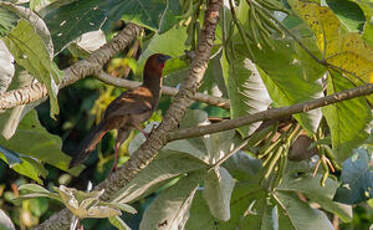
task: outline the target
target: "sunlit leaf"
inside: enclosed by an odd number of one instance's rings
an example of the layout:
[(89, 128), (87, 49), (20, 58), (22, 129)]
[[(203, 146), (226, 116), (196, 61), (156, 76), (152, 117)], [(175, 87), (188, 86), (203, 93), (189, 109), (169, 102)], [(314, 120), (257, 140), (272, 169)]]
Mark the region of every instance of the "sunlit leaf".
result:
[(3, 39), (11, 53), (12, 53), (17, 63), (21, 65), (40, 82), (45, 83), (49, 93), (51, 108), (50, 114), (53, 117), (59, 113), (59, 109), (57, 99), (58, 87), (57, 85), (62, 77), (62, 73), (51, 59), (49, 54), (43, 41), (34, 30), (33, 26), (26, 21), (22, 19), (7, 37)]
[(332, 10), (325, 6), (321, 6), (317, 3), (305, 2), (297, 0), (289, 0), (296, 13), (302, 17), (312, 29), (317, 39), (318, 45), (323, 54), (323, 59), (327, 62), (343, 70), (347, 75), (356, 80), (361, 79), (367, 82), (371, 82), (373, 74), (373, 46), (367, 45), (358, 33), (349, 32), (345, 32), (337, 17)]
[[(370, 108), (365, 98), (359, 97), (361, 98), (356, 98), (325, 107), (322, 110), (328, 124), (331, 132), (333, 151), (335, 153), (337, 160), (341, 163), (350, 156), (352, 155), (352, 150), (361, 144), (368, 136), (366, 129), (372, 118)], [(328, 93), (329, 95), (346, 89), (353, 88), (353, 84), (344, 78), (338, 72), (331, 72), (328, 82)]]
[[(226, 55), (222, 55), (221, 61), (225, 83), (229, 95), (231, 108), (230, 109), (231, 117), (234, 118), (266, 110), (271, 103), (272, 102), (266, 88), (254, 63), (244, 56), (232, 55), (228, 60)], [(237, 129), (244, 138), (250, 135), (260, 126), (261, 122), (257, 122), (248, 126), (241, 127)]]

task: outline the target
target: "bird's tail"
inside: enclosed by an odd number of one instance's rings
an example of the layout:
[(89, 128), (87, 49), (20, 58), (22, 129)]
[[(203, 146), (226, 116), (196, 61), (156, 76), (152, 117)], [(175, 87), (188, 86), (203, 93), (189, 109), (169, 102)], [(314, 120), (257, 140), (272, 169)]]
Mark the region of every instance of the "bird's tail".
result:
[(110, 130), (105, 127), (105, 123), (104, 122), (100, 122), (97, 126), (95, 126), (83, 140), (76, 150), (73, 155), (73, 159), (71, 161), (69, 165), (69, 168), (71, 168), (78, 165), (84, 161), (88, 156), (90, 152), (94, 150), (97, 144), (102, 138), (102, 137)]

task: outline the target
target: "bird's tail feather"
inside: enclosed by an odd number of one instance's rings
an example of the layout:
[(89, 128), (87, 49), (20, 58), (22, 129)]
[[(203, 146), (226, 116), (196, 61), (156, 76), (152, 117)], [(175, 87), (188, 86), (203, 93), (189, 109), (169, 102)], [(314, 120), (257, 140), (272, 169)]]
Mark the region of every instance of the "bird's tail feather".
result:
[(94, 150), (96, 145), (109, 130), (105, 128), (105, 124), (104, 122), (100, 122), (97, 126), (95, 126), (83, 140), (76, 150), (71, 161), (69, 165), (69, 168), (71, 168), (78, 165), (84, 161), (88, 156), (90, 152)]

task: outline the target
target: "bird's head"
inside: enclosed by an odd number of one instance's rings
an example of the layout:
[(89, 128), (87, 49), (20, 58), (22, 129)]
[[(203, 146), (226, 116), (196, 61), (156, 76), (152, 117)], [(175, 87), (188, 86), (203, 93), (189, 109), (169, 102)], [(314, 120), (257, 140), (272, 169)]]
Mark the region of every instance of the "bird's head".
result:
[(161, 77), (162, 75), (163, 69), (166, 61), (171, 58), (170, 56), (162, 54), (157, 53), (152, 55), (147, 59), (144, 69), (144, 75), (147, 76), (156, 76)]

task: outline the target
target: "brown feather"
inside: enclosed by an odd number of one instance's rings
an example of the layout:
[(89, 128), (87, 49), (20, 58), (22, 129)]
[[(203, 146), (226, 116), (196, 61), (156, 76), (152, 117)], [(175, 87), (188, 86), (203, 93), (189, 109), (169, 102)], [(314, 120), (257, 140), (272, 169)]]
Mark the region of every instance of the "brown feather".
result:
[(77, 149), (74, 159), (70, 162), (70, 167), (76, 166), (84, 161), (102, 138), (106, 132), (113, 129), (117, 129), (121, 130), (121, 133), (126, 133), (126, 135), (118, 135), (116, 146), (116, 151), (118, 151), (120, 144), (124, 142), (127, 139), (130, 128), (136, 128), (151, 117), (155, 109), (158, 105), (161, 92), (162, 78), (162, 74), (164, 63), (169, 57), (161, 54), (154, 54), (148, 58), (144, 68), (143, 84), (140, 86), (126, 91), (109, 104), (99, 125), (92, 129), (92, 130)]

